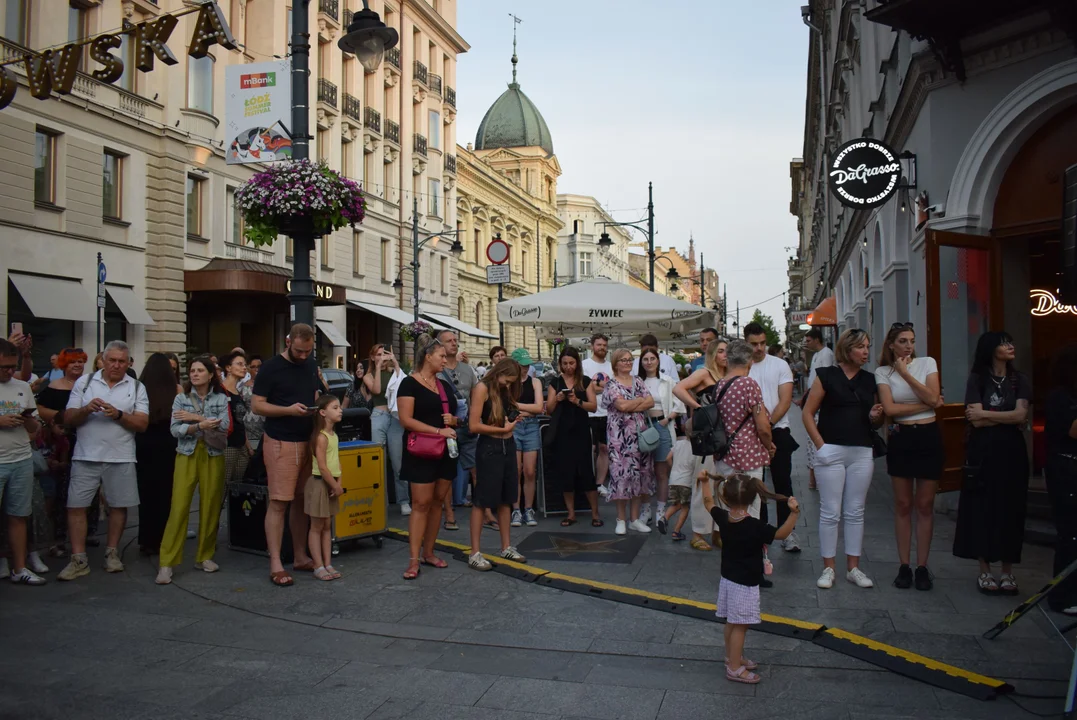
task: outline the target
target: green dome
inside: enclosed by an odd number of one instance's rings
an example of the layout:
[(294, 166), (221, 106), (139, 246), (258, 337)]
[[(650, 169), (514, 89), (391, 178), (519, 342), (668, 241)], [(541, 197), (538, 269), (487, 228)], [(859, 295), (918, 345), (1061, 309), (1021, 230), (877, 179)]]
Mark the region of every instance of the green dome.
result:
[(550, 155), (554, 154), (551, 134), (540, 112), (531, 100), (522, 92), (518, 83), (512, 82), (509, 87), (494, 103), (487, 112), (479, 126), (476, 137), (475, 146), (477, 150), (517, 147), (541, 147)]

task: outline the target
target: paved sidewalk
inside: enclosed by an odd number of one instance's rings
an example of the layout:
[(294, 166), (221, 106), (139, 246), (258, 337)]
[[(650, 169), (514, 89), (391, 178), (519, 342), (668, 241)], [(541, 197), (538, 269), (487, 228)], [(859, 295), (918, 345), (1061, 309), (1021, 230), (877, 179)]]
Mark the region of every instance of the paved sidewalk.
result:
[[(302, 573), (292, 589), (270, 586), (266, 559), (222, 549), (220, 574), (208, 575), (184, 567), (170, 588), (153, 585), (154, 565), (128, 546), (125, 574), (108, 575), (101, 570), (102, 549), (91, 554), (92, 574), (73, 583), (50, 582), (44, 589), (0, 584), (0, 674), (0, 718), (128, 719), (295, 718), (533, 719), (564, 718), (684, 719), (689, 718), (1032, 718), (1007, 699), (984, 703), (933, 688), (802, 641), (749, 632), (749, 655), (762, 664), (763, 683), (752, 688), (723, 680), (721, 625), (536, 586), (493, 573), (478, 573), (453, 560), (445, 571), (427, 567), (414, 583), (401, 580), (408, 556), (405, 544), (388, 540), (380, 551), (368, 542), (336, 559), (344, 579), (323, 584)], [(837, 627), (1013, 683), (1022, 693), (1062, 695), (1072, 657), (1037, 610), (992, 642), (979, 637), (1021, 599), (984, 597), (975, 591), (975, 565), (950, 556), (954, 521), (938, 515), (933, 558), (936, 586), (929, 594), (890, 586), (896, 568), (889, 483), (880, 461), (869, 500), (864, 568), (877, 581), (874, 590), (862, 590), (840, 580), (831, 591), (816, 590), (818, 497), (807, 490), (802, 450), (795, 461), (795, 489), (805, 508), (799, 533), (805, 550), (797, 556), (773, 549), (776, 587), (763, 592), (763, 611)], [(720, 555), (694, 551), (654, 532), (630, 566), (536, 560), (549, 570), (710, 602), (715, 601)], [(1017, 577), (1027, 595), (1048, 579), (1051, 551), (1028, 544)], [(613, 507), (603, 506), (608, 525), (599, 531), (580, 524), (571, 530), (612, 537)], [(1058, 712), (1061, 702), (1018, 699), (1036, 712)], [(441, 534), (444, 539), (467, 543), (467, 513), (460, 512), (461, 532)], [(496, 534), (486, 531), (483, 549), (496, 551)], [(559, 530), (553, 517), (540, 523), (538, 530)], [(516, 542), (532, 529), (513, 530)]]

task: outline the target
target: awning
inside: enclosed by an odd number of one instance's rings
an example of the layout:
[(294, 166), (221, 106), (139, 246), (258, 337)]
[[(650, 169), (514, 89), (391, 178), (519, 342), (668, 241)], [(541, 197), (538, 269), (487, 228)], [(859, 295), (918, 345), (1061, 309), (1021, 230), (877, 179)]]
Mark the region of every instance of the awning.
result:
[(334, 326), (332, 322), (325, 320), (316, 320), (315, 323), (317, 327), (335, 347), (350, 347), (350, 344), (342, 333)]
[(808, 323), (814, 327), (827, 326), (837, 326), (836, 309), (836, 297), (832, 296), (823, 300), (819, 305), (809, 316)]
[(136, 325), (155, 325), (154, 321), (132, 289), (126, 287), (106, 285), (106, 291), (118, 307), (128, 323)]
[(474, 337), (489, 339), (499, 339), (498, 336), (488, 333), (474, 326), (472, 326), (458, 319), (448, 316), (432, 313), (421, 313), (423, 317), (436, 324), (440, 324), (464, 333)]
[[(414, 319), (412, 313), (390, 306), (379, 305), (379, 304), (349, 300), (349, 304), (356, 307), (381, 316), (401, 324), (410, 324)], [(435, 328), (440, 329), (444, 327), (434, 322)]]
[(97, 322), (97, 305), (92, 295), (88, 293), (80, 281), (60, 278), (21, 274), (11, 271), (8, 276), (33, 314), (38, 317), (54, 319), (87, 322)]

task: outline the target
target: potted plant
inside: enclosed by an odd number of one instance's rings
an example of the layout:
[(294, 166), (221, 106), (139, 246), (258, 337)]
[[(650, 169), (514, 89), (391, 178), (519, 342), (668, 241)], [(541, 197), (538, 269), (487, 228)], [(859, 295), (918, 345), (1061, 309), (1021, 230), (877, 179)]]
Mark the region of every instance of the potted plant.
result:
[(295, 160), (272, 165), (254, 175), (235, 192), (235, 204), (243, 214), (246, 239), (256, 246), (272, 245), (278, 235), (305, 231), (317, 236), (326, 235), (346, 225), (354, 226), (362, 222), (365, 216), (365, 202), (360, 185), (331, 169), (323, 162), (313, 163), (308, 160)]

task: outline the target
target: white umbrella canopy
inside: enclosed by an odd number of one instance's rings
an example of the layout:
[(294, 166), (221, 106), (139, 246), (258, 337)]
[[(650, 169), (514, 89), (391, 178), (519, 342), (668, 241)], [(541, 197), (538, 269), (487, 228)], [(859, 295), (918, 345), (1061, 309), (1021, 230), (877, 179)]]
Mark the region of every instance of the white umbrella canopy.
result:
[(497, 305), (499, 321), (508, 324), (535, 327), (541, 337), (560, 337), (589, 336), (595, 332), (601, 332), (614, 338), (632, 338), (645, 333), (653, 334), (660, 340), (676, 339), (714, 324), (715, 312), (677, 299), (664, 296), (604, 278), (596, 278), (501, 302)]

